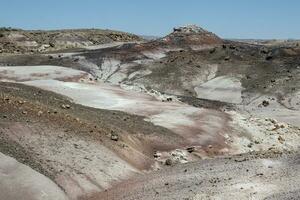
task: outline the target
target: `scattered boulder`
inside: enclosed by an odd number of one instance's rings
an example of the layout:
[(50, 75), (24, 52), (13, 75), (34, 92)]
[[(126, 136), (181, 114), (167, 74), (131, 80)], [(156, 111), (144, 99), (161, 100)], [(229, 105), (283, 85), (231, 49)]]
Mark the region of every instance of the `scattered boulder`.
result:
[(260, 144), (262, 142), (258, 140), (255, 140), (254, 143), (256, 144)]
[(130, 119), (130, 117), (128, 116), (126, 117), (125, 118), (124, 116), (123, 121), (126, 121)]
[(36, 115), (40, 116), (44, 113), (42, 111), (38, 111), (38, 114)]
[(168, 102), (172, 101), (172, 99), (173, 98), (169, 97), (167, 99)]
[(174, 163), (172, 159), (168, 158), (167, 160), (166, 158), (165, 165), (170, 166), (172, 166)]
[(79, 144), (75, 143), (73, 145), (75, 149), (79, 149), (80, 148)]
[(247, 161), (247, 158), (245, 157), (240, 157), (233, 160), (236, 162), (243, 162)]
[(157, 158), (161, 157), (161, 153), (159, 152), (154, 152), (154, 155), (153, 153), (154, 158)]
[(49, 42), (49, 46), (53, 48), (54, 46), (55, 48), (55, 44), (53, 42)]
[(66, 109), (70, 109), (72, 107), (68, 104), (63, 104), (62, 103), (61, 108)]
[(284, 143), (285, 139), (281, 136), (280, 137), (279, 135), (278, 140), (281, 144)]
[(190, 153), (194, 152), (195, 151), (195, 147), (189, 147), (185, 149)]
[(268, 54), (269, 52), (269, 50), (265, 47), (263, 48), (259, 51), (263, 54)]
[(236, 46), (232, 45), (230, 45), (229, 48), (233, 50), (236, 49)]
[(253, 147), (253, 143), (251, 141), (247, 146), (248, 148), (252, 148)]
[(111, 140), (116, 141), (120, 140), (119, 139), (119, 138), (118, 134), (114, 133), (111, 133)]
[(268, 102), (270, 101), (264, 100), (262, 103), (263, 106), (265, 107), (269, 106), (270, 103)]
[(214, 48), (210, 50), (209, 53), (212, 54), (216, 52), (216, 48)]
[(272, 55), (268, 55), (268, 57), (267, 55), (265, 59), (268, 61), (272, 60), (273, 58), (273, 56)]
[(224, 59), (225, 61), (229, 61), (230, 60), (230, 56), (226, 56)]

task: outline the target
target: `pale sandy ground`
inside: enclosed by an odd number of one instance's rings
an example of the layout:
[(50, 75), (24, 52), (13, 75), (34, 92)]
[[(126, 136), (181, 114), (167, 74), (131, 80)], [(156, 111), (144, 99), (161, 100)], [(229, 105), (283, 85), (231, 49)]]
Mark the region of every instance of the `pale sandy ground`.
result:
[[(21, 81), (21, 83), (52, 91), (69, 97), (76, 103), (92, 107), (113, 110), (118, 110), (142, 116), (147, 120), (153, 123), (167, 128), (179, 135), (184, 137), (190, 144), (201, 147), (210, 144), (215, 145), (215, 148), (220, 147), (219, 152), (232, 153), (241, 153), (256, 150), (267, 150), (271, 148), (282, 150), (296, 150), (299, 146), (299, 130), (286, 124), (282, 125), (269, 119), (251, 118), (244, 116), (237, 112), (224, 112), (208, 109), (194, 107), (177, 101), (167, 102), (163, 102), (150, 95), (134, 91), (125, 90), (118, 86), (114, 86), (103, 83), (89, 82), (87, 73), (78, 80), (78, 75), (82, 75), (83, 72), (76, 70), (72, 70), (65, 68), (47, 66), (48, 73), (37, 77), (33, 75), (41, 70), (36, 67), (23, 67), (12, 67), (8, 69), (13, 76), (7, 76), (7, 72), (3, 70), (0, 74), (0, 78), (4, 76), (4, 80), (17, 81), (24, 75), (15, 71), (20, 70), (24, 72), (29, 68), (28, 79), (30, 80)], [(129, 176), (136, 171), (126, 164), (122, 165), (118, 164), (121, 169), (107, 170), (111, 166), (106, 166), (107, 160), (99, 159), (93, 159), (93, 162), (88, 164), (85, 173), (97, 183), (96, 187), (83, 180), (82, 177), (72, 176), (72, 172), (65, 171), (72, 177), (72, 182), (78, 183), (82, 182), (85, 187), (83, 192), (100, 191), (112, 185), (109, 184)], [(53, 155), (45, 153), (41, 155), (50, 157), (48, 158), (59, 164), (61, 157), (66, 160), (68, 165), (78, 167), (82, 167), (82, 154), (73, 154), (71, 150), (73, 146), (67, 146), (76, 141), (70, 141), (62, 145), (67, 149), (61, 149), (62, 154)], [(230, 80), (233, 85), (234, 90), (228, 90), (227, 97), (233, 96), (233, 100), (239, 99), (240, 92), (240, 88), (236, 81)], [(85, 147), (93, 149), (93, 155), (100, 154), (104, 149), (94, 146), (89, 143), (80, 142), (80, 139), (75, 139)], [(69, 197), (76, 199), (81, 193), (71, 187), (66, 189)], [(94, 166), (102, 166), (107, 168), (101, 172), (93, 171)], [(173, 152), (175, 157), (179, 155), (184, 157), (185, 152), (176, 150)], [(50, 135), (56, 137), (53, 133), (45, 136), (47, 140), (51, 139)], [(68, 181), (68, 178), (62, 176), (59, 181)], [(221, 83), (228, 82), (227, 78), (221, 79)], [(117, 170), (122, 174), (114, 176)], [(65, 79), (76, 81), (74, 82), (66, 82)], [(279, 135), (285, 141), (279, 141)], [(240, 186), (247, 187), (248, 182)], [(217, 80), (217, 86), (222, 86)], [(59, 74), (55, 72), (61, 70)], [(61, 77), (61, 72), (65, 77)], [(122, 163), (121, 159), (117, 163)], [(231, 147), (229, 150), (226, 145)], [(117, 158), (112, 155), (110, 157)], [(73, 185), (66, 183), (65, 185)]]
[(3, 200), (57, 200), (68, 200), (63, 191), (53, 182), (48, 178), (41, 174), (35, 171), (29, 167), (20, 163), (14, 159), (5, 155), (0, 152), (0, 199)]
[[(255, 121), (247, 121), (247, 119), (238, 113), (226, 113), (209, 109), (197, 108), (177, 101), (169, 102), (163, 102), (147, 94), (123, 89), (118, 86), (113, 86), (105, 83), (87, 82), (66, 82), (58, 80), (50, 80), (49, 78), (55, 79), (61, 78), (59, 73), (57, 77), (56, 71), (60, 69), (66, 77), (71, 79), (84, 72), (77, 70), (70, 70), (67, 68), (52, 66), (47, 66), (48, 72), (42, 81), (43, 76), (37, 77), (29, 75), (35, 73), (35, 69), (39, 72), (42, 70), (37, 67), (23, 67), (24, 72), (29, 69), (28, 78), (32, 79), (21, 83), (48, 90), (70, 97), (75, 102), (87, 106), (97, 108), (122, 111), (137, 115), (144, 116), (146, 120), (169, 129), (175, 133), (185, 138), (193, 144), (199, 146), (211, 144), (220, 145), (220, 141), (228, 140), (227, 143), (236, 147), (235, 152), (244, 152), (244, 145), (247, 143), (254, 142), (256, 132), (262, 133), (262, 129), (255, 132)], [(218, 88), (224, 88), (219, 93), (209, 90), (205, 97), (209, 98), (210, 93), (212, 99), (220, 97), (226, 98), (230, 101), (239, 101), (241, 97), (241, 90), (240, 81), (231, 77), (218, 77), (207, 82), (207, 86)], [(9, 70), (15, 75), (11, 80), (18, 80), (18, 76), (23, 76), (23, 74), (15, 72), (22, 69), (21, 65), (20, 67), (12, 67), (5, 70)], [(232, 142), (237, 140), (233, 138), (242, 138), (247, 142), (242, 142), (243, 145), (233, 145)], [(230, 149), (224, 148), (220, 151), (230, 153)], [(277, 140), (275, 138), (270, 145), (276, 145)], [(7, 73), (1, 74), (1, 78), (3, 76), (7, 79)], [(265, 123), (257, 126), (269, 127)], [(229, 90), (223, 87), (230, 84)], [(228, 124), (230, 117), (232, 120), (232, 124)], [(234, 133), (229, 127), (234, 127)], [(268, 143), (264, 148), (270, 148)], [(288, 124), (283, 127), (289, 129)], [(246, 124), (249, 128), (244, 128)], [(294, 128), (290, 127), (291, 131)]]
[(69, 97), (77, 103), (87, 106), (104, 109), (124, 111), (128, 113), (134, 114), (146, 117), (146, 120), (158, 125), (165, 127), (182, 136), (188, 138), (196, 144), (205, 144), (207, 141), (216, 139), (223, 136), (219, 134), (226, 122), (227, 122), (226, 115), (218, 111), (206, 109), (196, 108), (180, 102), (165, 102), (159, 101), (149, 95), (144, 94), (132, 91), (125, 90), (117, 86), (113, 86), (106, 84), (95, 84), (83, 83), (65, 82), (53, 80), (37, 80), (33, 81), (22, 82), (28, 85), (39, 87), (43, 89), (52, 91)]
[(26, 66), (4, 67), (0, 67), (0, 70), (1, 78), (4, 82), (5, 80), (12, 81), (20, 81), (33, 80), (31, 79), (37, 80), (54, 79), (58, 80), (67, 79), (73, 79), (78, 80), (81, 78), (86, 78), (86, 79), (91, 77), (88, 73), (81, 71), (63, 67), (55, 66), (50, 66), (46, 65), (44, 66)]
[(210, 80), (206, 82), (195, 88), (198, 97), (201, 98), (213, 100), (216, 100), (224, 102), (233, 103), (241, 103), (242, 101), (242, 92), (243, 88), (240, 81), (237, 77), (224, 76), (220, 76), (218, 77)]
[(166, 56), (166, 55), (165, 53), (169, 50), (155, 50), (153, 51), (146, 51), (142, 52), (145, 56), (151, 59), (155, 60), (160, 59)]
[[(283, 103), (278, 103), (278, 99), (274, 96), (260, 95), (258, 94), (257, 96), (250, 100), (250, 103), (244, 106), (240, 105), (241, 109), (246, 111), (253, 115), (263, 118), (273, 118), (283, 122), (289, 123), (294, 125), (300, 127), (300, 92), (297, 92), (292, 95), (290, 95), (286, 96), (284, 101), (281, 102)], [(271, 104), (265, 107), (260, 104), (265, 100), (266, 100)]]

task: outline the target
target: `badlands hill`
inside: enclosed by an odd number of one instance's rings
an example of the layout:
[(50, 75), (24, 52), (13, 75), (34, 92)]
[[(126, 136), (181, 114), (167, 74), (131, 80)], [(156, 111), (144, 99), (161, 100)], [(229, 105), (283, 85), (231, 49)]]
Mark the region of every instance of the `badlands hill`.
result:
[(50, 51), (66, 49), (71, 48), (82, 48), (93, 45), (97, 45), (107, 43), (118, 42), (123, 42), (140, 41), (144, 40), (135, 35), (123, 32), (117, 31), (108, 30), (92, 29), (80, 29), (52, 30), (48, 31), (36, 30), (29, 31), (20, 29), (6, 28), (0, 28), (0, 53), (16, 53), (20, 54), (25, 53), (29, 53), (46, 52)]
[[(282, 45), (278, 46), (257, 44), (222, 39), (216, 35), (196, 26), (185, 26), (174, 29), (172, 33), (165, 37), (149, 41), (132, 41), (140, 39), (134, 37), (127, 42), (115, 42), (98, 45), (103, 42), (66, 49), (58, 45), (56, 51), (36, 52), (23, 54), (7, 53), (0, 55), (0, 199), (81, 199), (231, 199), (296, 199), (300, 198), (299, 177), (300, 111), (300, 48), (296, 45)], [(77, 34), (70, 36), (78, 41)], [(28, 41), (24, 37), (20, 41)], [(54, 36), (53, 43), (57, 42)]]

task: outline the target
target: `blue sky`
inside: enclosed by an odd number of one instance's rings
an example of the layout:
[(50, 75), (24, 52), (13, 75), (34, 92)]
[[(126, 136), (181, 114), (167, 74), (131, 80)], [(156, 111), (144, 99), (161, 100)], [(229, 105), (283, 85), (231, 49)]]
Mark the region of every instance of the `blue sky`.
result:
[(189, 24), (196, 24), (225, 38), (300, 38), (300, 0), (0, 0), (0, 26), (6, 26), (17, 27), (27, 29), (50, 29), (73, 28), (106, 28), (126, 31), (146, 35), (164, 35), (170, 32), (174, 26)]

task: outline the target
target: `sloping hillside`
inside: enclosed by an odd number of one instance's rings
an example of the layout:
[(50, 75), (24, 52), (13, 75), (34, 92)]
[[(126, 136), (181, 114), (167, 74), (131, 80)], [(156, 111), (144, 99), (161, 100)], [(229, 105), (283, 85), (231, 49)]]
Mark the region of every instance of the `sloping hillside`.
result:
[(135, 35), (123, 32), (117, 31), (108, 30), (92, 29), (74, 29), (64, 30), (42, 31), (38, 30), (34, 31), (30, 31), (18, 29), (6, 28), (0, 28), (0, 52), (5, 53), (25, 53), (44, 52), (48, 51), (61, 50), (71, 48), (81, 48), (94, 45), (105, 44), (103, 43), (120, 42), (141, 41), (144, 40)]

